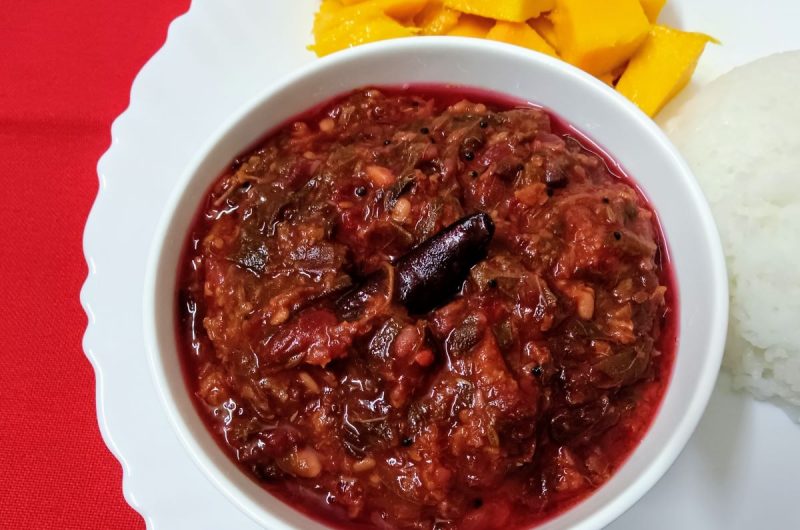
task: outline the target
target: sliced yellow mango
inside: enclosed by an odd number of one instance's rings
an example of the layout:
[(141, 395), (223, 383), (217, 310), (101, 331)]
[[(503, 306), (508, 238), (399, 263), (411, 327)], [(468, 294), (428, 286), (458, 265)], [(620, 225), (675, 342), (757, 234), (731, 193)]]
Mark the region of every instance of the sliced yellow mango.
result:
[(322, 0), (319, 8), (315, 16), (315, 19), (321, 15), (333, 16), (336, 13), (342, 10), (344, 6), (341, 2), (343, 0)]
[(429, 0), (371, 0), (372, 3), (382, 7), (384, 13), (395, 18), (405, 20), (410, 20), (424, 9)]
[(554, 26), (552, 21), (548, 15), (541, 15), (538, 17), (530, 20), (529, 23), (534, 30), (554, 49), (558, 49), (557, 39)]
[(359, 17), (371, 14), (382, 13), (398, 20), (409, 20), (419, 13), (428, 4), (428, 0), (323, 0), (320, 11), (338, 12), (338, 16)]
[[(347, 18), (355, 15), (356, 11), (363, 8), (344, 7), (340, 0), (323, 0), (320, 5), (319, 9), (315, 15), (314, 22), (313, 31), (315, 38), (319, 38), (320, 34), (329, 28), (337, 25)], [(370, 16), (379, 13), (379, 11), (372, 11)], [(359, 11), (360, 16), (364, 16), (363, 12)]]
[(451, 30), (447, 32), (447, 35), (454, 36), (474, 37), (479, 38), (485, 38), (487, 34), (493, 25), (493, 20), (471, 15), (461, 15), (456, 25)]
[(488, 39), (504, 42), (520, 46), (552, 56), (556, 58), (556, 52), (536, 31), (527, 24), (523, 22), (517, 23), (512, 22), (498, 21), (485, 37)]
[(647, 37), (650, 25), (638, 0), (605, 0), (600, 4), (595, 0), (556, 0), (556, 7), (551, 16), (558, 45), (557, 51), (565, 60), (594, 75), (599, 75), (611, 71), (629, 59)]
[(308, 48), (321, 57), (346, 48), (381, 40), (411, 36), (417, 34), (419, 30), (413, 27), (404, 26), (389, 16), (380, 13), (356, 18), (341, 18), (338, 24), (328, 26), (319, 30), (315, 21), (315, 43)]
[(614, 73), (605, 73), (607, 74), (603, 74), (596, 76), (597, 78), (606, 84), (613, 87), (614, 85), (614, 81), (616, 78)]
[(656, 25), (652, 29), (645, 43), (633, 57), (616, 86), (617, 90), (640, 107), (646, 113), (650, 116), (657, 114), (667, 102), (685, 87), (694, 72), (699, 58), (708, 42), (718, 42), (710, 36), (700, 33), (685, 32), (662, 26)]
[(514, 22), (522, 22), (535, 17), (542, 13), (553, 9), (556, 0), (444, 0), (445, 6), (462, 12), (489, 18)]
[(666, 0), (640, 0), (643, 9), (650, 22), (655, 23), (661, 11), (666, 3)]
[(596, 76), (599, 79), (610, 86), (614, 87), (616, 83), (623, 73), (627, 65), (623, 65), (618, 67), (612, 71)]
[(684, 32), (663, 26), (650, 26), (658, 17), (667, 0), (322, 0), (314, 21), (314, 44), (308, 47), (320, 56), (364, 43), (419, 34), (477, 37), (510, 43), (564, 59), (615, 88), (652, 117), (687, 84), (707, 43), (716, 40), (704, 34)]
[(421, 33), (425, 35), (442, 35), (446, 34), (455, 27), (461, 15), (459, 11), (454, 10), (444, 6), (442, 0), (433, 0), (414, 18), (415, 25), (421, 28)]

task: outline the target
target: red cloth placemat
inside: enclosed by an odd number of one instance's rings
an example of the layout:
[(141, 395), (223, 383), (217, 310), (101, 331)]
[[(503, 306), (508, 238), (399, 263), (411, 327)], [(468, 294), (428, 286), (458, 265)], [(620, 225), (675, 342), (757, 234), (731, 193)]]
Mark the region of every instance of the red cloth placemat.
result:
[(85, 220), (97, 191), (96, 161), (109, 145), (111, 122), (128, 104), (130, 86), (135, 74), (164, 41), (169, 22), (188, 8), (189, 0), (139, 0), (131, 3), (106, 0), (30, 0), (3, 3), (0, 15), (0, 177), (2, 181), (0, 283), (3, 301), (0, 312), (0, 443), (0, 528), (17, 529), (144, 529), (144, 520), (123, 501), (121, 486), (121, 468), (105, 446), (99, 434), (96, 415), (94, 375), (80, 345), (86, 322), (78, 296), (87, 272), (82, 250), (82, 236)]

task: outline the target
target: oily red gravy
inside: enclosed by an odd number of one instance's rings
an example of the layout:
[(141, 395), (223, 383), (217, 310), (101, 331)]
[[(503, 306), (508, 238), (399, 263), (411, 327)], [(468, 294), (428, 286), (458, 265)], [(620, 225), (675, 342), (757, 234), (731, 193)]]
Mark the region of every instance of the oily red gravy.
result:
[[(668, 384), (676, 340), (676, 298), (665, 247), (654, 212), (629, 179), (591, 143), (543, 109), (453, 88), (414, 87), (405, 89), (365, 89), (349, 94), (283, 126), (237, 160), (211, 189), (190, 234), (177, 288), (178, 336), (190, 390), (207, 425), (229, 456), (272, 494), (326, 524), (346, 528), (458, 529), (475, 530), (525, 528), (547, 520), (595, 491), (619, 468), (647, 431)], [(425, 283), (427, 272), (408, 256), (426, 252), (424, 244), (470, 233), (477, 218), (484, 224), (469, 253), (428, 259), (441, 273), (436, 283)], [(419, 303), (411, 303), (399, 293), (405, 273)]]

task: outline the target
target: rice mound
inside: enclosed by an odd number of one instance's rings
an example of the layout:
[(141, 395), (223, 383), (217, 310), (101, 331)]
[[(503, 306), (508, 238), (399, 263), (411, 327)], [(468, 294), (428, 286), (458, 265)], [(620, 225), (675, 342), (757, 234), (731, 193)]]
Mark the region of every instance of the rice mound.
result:
[(774, 55), (738, 68), (712, 82), (678, 108), (668, 109), (659, 122), (691, 166), (710, 204), (719, 229), (726, 256), (730, 281), (731, 312), (724, 366), (732, 375), (734, 387), (748, 390), (759, 399), (771, 399), (785, 406), (796, 421), (800, 421), (800, 96), (800, 50)]

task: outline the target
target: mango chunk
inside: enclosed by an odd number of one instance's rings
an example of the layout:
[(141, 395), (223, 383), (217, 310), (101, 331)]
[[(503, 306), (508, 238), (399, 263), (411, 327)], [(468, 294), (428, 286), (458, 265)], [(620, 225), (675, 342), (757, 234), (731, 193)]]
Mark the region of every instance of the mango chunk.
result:
[(325, 31), (329, 28), (338, 25), (349, 18), (369, 16), (371, 17), (382, 12), (376, 9), (365, 9), (364, 6), (345, 6), (340, 2), (343, 0), (323, 0), (315, 16), (314, 21), (313, 31), (315, 38), (319, 38), (321, 32)]
[(519, 23), (498, 21), (485, 37), (488, 39), (504, 42), (520, 46), (555, 57), (556, 55), (555, 50), (532, 28), (527, 24), (523, 22)]
[(358, 6), (353, 12), (356, 17), (369, 11), (378, 11), (397, 19), (404, 20), (409, 20), (419, 13), (427, 4), (429, 0), (338, 0), (344, 6)]
[(659, 112), (665, 104), (686, 86), (694, 71), (707, 43), (717, 41), (710, 36), (700, 33), (685, 32), (662, 26), (656, 25), (652, 29), (646, 42), (633, 57), (616, 86), (617, 90), (640, 107), (648, 116), (653, 116)]
[(558, 45), (557, 50), (563, 59), (594, 75), (600, 75), (611, 71), (629, 59), (646, 38), (650, 27), (649, 22), (638, 0), (605, 0), (600, 4), (595, 0), (557, 0), (555, 9), (551, 16)]
[(447, 32), (447, 35), (452, 36), (474, 37), (479, 38), (485, 38), (487, 34), (493, 25), (493, 20), (471, 15), (461, 15), (456, 25), (451, 30)]
[(314, 29), (315, 43), (308, 48), (321, 57), (346, 48), (381, 40), (411, 36), (417, 34), (419, 30), (417, 28), (404, 26), (392, 18), (380, 13), (351, 18), (347, 17), (338, 19), (338, 23), (331, 23), (331, 19), (322, 17), (320, 28), (317, 24), (318, 17), (315, 21)]
[(558, 43), (557, 38), (552, 20), (550, 19), (548, 15), (540, 15), (539, 17), (529, 20), (528, 22), (533, 29), (554, 49), (558, 49)]
[(414, 19), (416, 26), (420, 27), (422, 35), (442, 35), (446, 34), (455, 27), (462, 13), (444, 6), (441, 0), (432, 0)]
[(596, 76), (599, 80), (610, 86), (614, 87), (614, 81), (616, 78), (614, 73), (607, 73)]
[(610, 72), (605, 73), (597, 76), (596, 77), (605, 83), (613, 88), (623, 73), (626, 65), (622, 65)]
[(444, 0), (444, 6), (461, 12), (499, 20), (514, 22), (522, 22), (535, 17), (542, 13), (553, 9), (556, 0)]
[(666, 3), (666, 0), (639, 0), (645, 13), (650, 22), (655, 23), (661, 11)]

